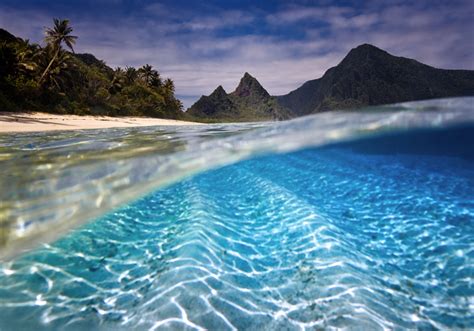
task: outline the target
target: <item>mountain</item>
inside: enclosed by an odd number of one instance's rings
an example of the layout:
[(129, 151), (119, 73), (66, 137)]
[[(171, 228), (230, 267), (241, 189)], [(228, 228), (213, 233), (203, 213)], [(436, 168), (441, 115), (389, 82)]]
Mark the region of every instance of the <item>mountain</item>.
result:
[(394, 56), (383, 50), (368, 44), (363, 44), (351, 50), (339, 65), (328, 70), (321, 78), (308, 81), (295, 90), (285, 95), (277, 97), (279, 103), (290, 111), (293, 117), (305, 115), (316, 112), (362, 106), (386, 104), (408, 101), (436, 98), (474, 95), (474, 71), (466, 70), (450, 70), (438, 69), (407, 58)]
[(474, 70), (452, 70), (438, 69), (407, 58), (394, 56), (383, 50), (368, 44), (363, 44), (351, 50), (338, 65), (328, 70), (321, 78), (308, 81), (294, 91), (282, 96), (271, 97), (253, 76), (246, 73), (235, 91), (228, 95), (220, 85), (211, 95), (201, 97), (186, 113), (195, 120), (204, 121), (243, 121), (280, 120), (334, 109), (355, 108), (365, 106), (387, 104), (408, 101), (437, 98), (474, 95)]
[(17, 41), (18, 38), (14, 36), (14, 35), (7, 31), (1, 28), (0, 29), (0, 42), (13, 42)]
[(216, 119), (226, 117), (234, 117), (238, 115), (237, 108), (234, 104), (231, 99), (222, 86), (218, 86), (209, 96), (202, 96), (186, 113), (190, 116), (201, 118)]
[(190, 107), (186, 113), (189, 118), (198, 121), (208, 121), (212, 122), (221, 121), (251, 121), (274, 120), (282, 120), (290, 118), (289, 112), (279, 104), (276, 97), (272, 97), (252, 75), (245, 73), (235, 91), (231, 93), (227, 94), (221, 85), (208, 96), (203, 96), (194, 104)]

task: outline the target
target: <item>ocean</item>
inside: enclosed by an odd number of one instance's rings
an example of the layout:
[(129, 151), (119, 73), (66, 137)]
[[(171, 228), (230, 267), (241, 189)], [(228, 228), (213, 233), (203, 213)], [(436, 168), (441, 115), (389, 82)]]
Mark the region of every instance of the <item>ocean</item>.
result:
[(474, 329), (474, 98), (459, 98), (399, 104), (351, 111), (323, 113), (287, 122), (230, 124), (195, 127), (158, 127), (0, 135), (1, 198), (0, 269), (0, 330), (295, 330)]

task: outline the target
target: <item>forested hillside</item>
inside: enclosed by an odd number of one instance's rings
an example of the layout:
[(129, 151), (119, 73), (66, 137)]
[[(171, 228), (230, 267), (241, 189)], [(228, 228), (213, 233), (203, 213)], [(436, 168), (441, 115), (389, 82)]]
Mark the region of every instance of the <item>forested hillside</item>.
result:
[(163, 79), (157, 70), (148, 64), (138, 68), (129, 67), (112, 69), (91, 54), (74, 54), (74, 46), (79, 37), (72, 35), (73, 30), (68, 20), (54, 19), (54, 26), (45, 30), (44, 47), (17, 37), (0, 28), (0, 111), (41, 111), (65, 114), (122, 116), (144, 116), (179, 119), (183, 117), (182, 104), (174, 95), (174, 82), (170, 79)]

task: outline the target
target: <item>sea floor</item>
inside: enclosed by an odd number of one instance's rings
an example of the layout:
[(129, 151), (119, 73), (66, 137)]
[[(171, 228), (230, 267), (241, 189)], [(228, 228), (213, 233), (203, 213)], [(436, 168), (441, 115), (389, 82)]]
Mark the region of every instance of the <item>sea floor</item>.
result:
[(358, 330), (399, 329), (474, 329), (474, 200), (474, 168), (471, 161), (454, 157), (406, 154), (391, 155), (361, 154), (347, 149), (309, 149), (294, 153), (257, 158), (201, 174), (154, 193), (111, 213), (55, 242), (0, 267), (0, 330), (152, 329), (271, 330), (328, 329), (344, 328)]

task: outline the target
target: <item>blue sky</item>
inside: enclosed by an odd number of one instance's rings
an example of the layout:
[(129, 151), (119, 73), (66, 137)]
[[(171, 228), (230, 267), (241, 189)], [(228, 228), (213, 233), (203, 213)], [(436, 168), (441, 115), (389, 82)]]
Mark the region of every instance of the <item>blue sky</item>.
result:
[(350, 49), (362, 43), (371, 43), (396, 55), (413, 58), (430, 65), (445, 68), (474, 69), (474, 0), (439, 1), (433, 0), (407, 1), (403, 0), (383, 1), (304, 1), (208, 1), (82, 0), (59, 1), (55, 0), (2, 0), (0, 4), (0, 26), (19, 36), (38, 42), (42, 40), (44, 27), (51, 25), (52, 17), (69, 18), (78, 36), (76, 51), (92, 53), (113, 67), (118, 66), (152, 64), (166, 77), (171, 77), (175, 82), (178, 95), (188, 107), (201, 95), (210, 93), (220, 84), (229, 92), (235, 88), (244, 71), (253, 74), (272, 95), (284, 94), (301, 85), (304, 81), (320, 77), (329, 67), (337, 65)]

